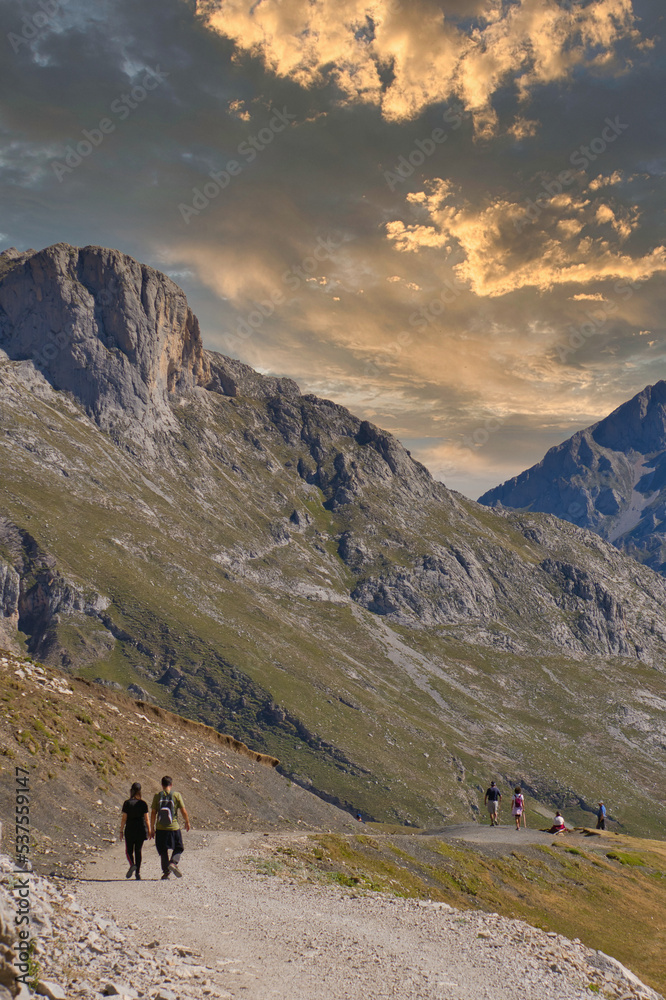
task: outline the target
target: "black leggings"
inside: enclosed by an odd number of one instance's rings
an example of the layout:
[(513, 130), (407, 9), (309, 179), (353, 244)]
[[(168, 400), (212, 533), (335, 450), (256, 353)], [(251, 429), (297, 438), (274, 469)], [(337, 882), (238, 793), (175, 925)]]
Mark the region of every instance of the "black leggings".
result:
[(135, 865), (137, 873), (140, 869), (142, 860), (142, 847), (145, 840), (145, 836), (138, 837), (125, 833), (125, 839), (126, 855), (129, 865)]

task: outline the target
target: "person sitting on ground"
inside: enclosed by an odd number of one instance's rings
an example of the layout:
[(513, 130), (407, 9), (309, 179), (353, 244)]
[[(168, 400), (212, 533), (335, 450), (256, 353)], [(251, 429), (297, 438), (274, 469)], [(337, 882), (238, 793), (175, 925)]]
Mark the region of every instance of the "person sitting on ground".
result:
[(499, 807), (502, 797), (500, 792), (496, 785), (494, 779), (490, 785), (485, 794), (484, 802), (487, 806), (490, 817), (490, 826), (499, 825)]
[(559, 810), (558, 810), (556, 814), (552, 825), (548, 832), (552, 834), (559, 834), (567, 832), (567, 828), (564, 820)]
[(521, 820), (524, 810), (524, 798), (521, 789), (518, 785), (514, 790), (514, 794), (512, 798), (512, 815), (514, 816), (516, 824), (516, 829), (520, 830)]
[(148, 819), (148, 804), (142, 799), (140, 782), (133, 782), (130, 791), (130, 798), (123, 803), (120, 830), (120, 838), (125, 840), (126, 857), (130, 866), (125, 876), (129, 879), (134, 873), (136, 880), (141, 880), (140, 870), (142, 859), (142, 847), (145, 840), (152, 836)]

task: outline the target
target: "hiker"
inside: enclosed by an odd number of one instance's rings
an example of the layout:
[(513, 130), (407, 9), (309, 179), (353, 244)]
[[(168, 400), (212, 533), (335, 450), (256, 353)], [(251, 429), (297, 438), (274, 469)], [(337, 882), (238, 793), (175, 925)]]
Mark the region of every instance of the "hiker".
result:
[(567, 828), (564, 820), (559, 810), (558, 810), (555, 816), (552, 827), (546, 832), (553, 834), (559, 834), (567, 832)]
[(516, 829), (519, 830), (521, 823), (521, 818), (524, 812), (524, 799), (520, 787), (516, 786), (514, 790), (514, 794), (512, 798), (512, 815), (514, 816), (516, 824)]
[(130, 791), (130, 798), (123, 803), (122, 810), (120, 832), (120, 840), (124, 837), (125, 843), (126, 856), (130, 866), (126, 874), (127, 880), (134, 875), (136, 880), (141, 880), (142, 847), (145, 840), (152, 836), (148, 818), (148, 806), (141, 794), (141, 786), (140, 782), (133, 782)]
[(606, 830), (606, 809), (604, 804), (601, 800), (598, 804), (597, 821), (596, 828), (602, 830)]
[(164, 776), (161, 781), (162, 791), (155, 793), (151, 806), (151, 822), (156, 848), (160, 856), (163, 880), (167, 880), (172, 873), (179, 878), (183, 876), (178, 867), (179, 862), (184, 849), (181, 829), (177, 817), (179, 809), (184, 820), (186, 832), (191, 829), (188, 815), (181, 795), (177, 792), (172, 792), (173, 779), (169, 776)]
[(496, 785), (495, 781), (491, 781), (490, 786), (485, 793), (484, 802), (487, 806), (490, 817), (490, 826), (499, 825), (499, 807), (502, 796)]

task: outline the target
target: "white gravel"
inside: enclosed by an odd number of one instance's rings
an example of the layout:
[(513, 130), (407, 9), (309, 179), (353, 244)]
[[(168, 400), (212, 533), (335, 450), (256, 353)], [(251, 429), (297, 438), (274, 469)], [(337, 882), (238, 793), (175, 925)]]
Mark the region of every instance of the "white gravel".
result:
[(145, 845), (142, 881), (125, 880), (126, 863), (121, 845), (113, 847), (82, 872), (82, 881), (55, 885), (51, 880), (35, 879), (35, 892), (56, 905), (52, 943), (43, 929), (45, 977), (67, 987), (67, 997), (96, 997), (109, 979), (132, 988), (137, 996), (156, 997), (160, 991), (171, 990), (178, 1000), (207, 997), (258, 1000), (342, 1000), (346, 998), (417, 1000), (516, 1000), (589, 1000), (594, 995), (655, 1000), (658, 996), (619, 963), (568, 939), (492, 914), (454, 910), (445, 904), (399, 899), (373, 893), (368, 895), (256, 874), (245, 861), (252, 852), (263, 856), (261, 834), (188, 834), (181, 868), (185, 877), (160, 882), (159, 860), (152, 844)]

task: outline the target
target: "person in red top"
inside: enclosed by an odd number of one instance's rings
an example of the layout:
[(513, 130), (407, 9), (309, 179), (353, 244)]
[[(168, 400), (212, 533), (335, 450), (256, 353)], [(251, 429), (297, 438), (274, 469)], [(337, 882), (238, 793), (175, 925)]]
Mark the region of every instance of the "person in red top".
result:
[(514, 792), (512, 799), (512, 815), (514, 816), (516, 824), (516, 829), (520, 830), (521, 820), (524, 810), (524, 798), (521, 791), (521, 787), (516, 786)]

